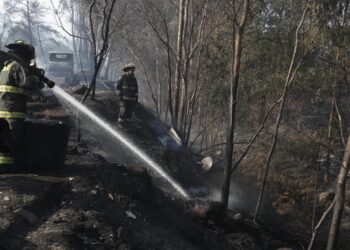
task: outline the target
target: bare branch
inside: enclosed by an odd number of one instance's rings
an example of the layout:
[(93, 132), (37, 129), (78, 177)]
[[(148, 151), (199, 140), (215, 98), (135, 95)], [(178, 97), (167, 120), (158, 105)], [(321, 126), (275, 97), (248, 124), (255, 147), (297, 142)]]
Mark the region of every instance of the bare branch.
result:
[(320, 228), (327, 216), (331, 211), (333, 208), (335, 204), (335, 200), (334, 198), (332, 202), (327, 209), (323, 214), (319, 221), (313, 230), (312, 237), (309, 244), (308, 249), (308, 250), (312, 250), (313, 246), (317, 233), (318, 229)]
[(337, 114), (338, 122), (339, 129), (341, 142), (343, 147), (345, 147), (345, 140), (343, 132), (342, 121), (342, 117), (339, 110), (337, 102), (337, 100), (335, 100), (335, 109)]
[(254, 221), (255, 223), (260, 209), (260, 206), (266, 182), (267, 175), (273, 154), (275, 150), (276, 145), (279, 132), (279, 128), (281, 120), (288, 89), (288, 88), (291, 83), (296, 71), (293, 72), (294, 67), (298, 49), (299, 51), (299, 34), (307, 13), (310, 7), (309, 2), (304, 9), (299, 23), (296, 29), (295, 34), (295, 42), (293, 55), (290, 64), (288, 72), (286, 78), (284, 87), (283, 92), (281, 96), (281, 100), (278, 113), (276, 120), (273, 139), (267, 159), (266, 163), (264, 167), (265, 171), (258, 200), (255, 211), (254, 216)]
[(266, 113), (264, 118), (260, 126), (257, 130), (253, 136), (250, 140), (249, 144), (241, 156), (236, 162), (234, 166), (231, 171), (231, 175), (234, 172), (241, 162), (245, 157), (248, 153), (250, 149), (254, 143), (260, 133), (264, 127), (265, 124), (269, 116), (273, 110), (281, 101), (282, 100), (279, 100), (272, 105), (271, 106)]
[(85, 40), (90, 41), (89, 38), (80, 36), (73, 34), (67, 30), (64, 26), (62, 22), (62, 20), (58, 13), (58, 9), (56, 9), (55, 4), (54, 6), (53, 0), (50, 0), (51, 5), (53, 9), (54, 13), (56, 17), (56, 21), (58, 21), (58, 26), (68, 35), (74, 38), (77, 38)]

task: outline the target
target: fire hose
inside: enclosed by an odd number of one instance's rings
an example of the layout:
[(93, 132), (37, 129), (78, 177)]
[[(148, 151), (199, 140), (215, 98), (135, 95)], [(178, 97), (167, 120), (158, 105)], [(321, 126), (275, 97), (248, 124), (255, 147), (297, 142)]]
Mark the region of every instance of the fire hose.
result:
[(4, 51), (0, 50), (0, 56), (1, 58), (5, 58), (7, 60), (13, 60), (17, 62), (23, 67), (28, 70), (29, 74), (37, 76), (38, 78), (50, 88), (52, 88), (55, 86), (55, 82), (52, 81), (45, 76), (45, 71), (42, 69), (35, 66), (37, 65), (31, 66), (24, 62), (24, 60), (17, 56)]

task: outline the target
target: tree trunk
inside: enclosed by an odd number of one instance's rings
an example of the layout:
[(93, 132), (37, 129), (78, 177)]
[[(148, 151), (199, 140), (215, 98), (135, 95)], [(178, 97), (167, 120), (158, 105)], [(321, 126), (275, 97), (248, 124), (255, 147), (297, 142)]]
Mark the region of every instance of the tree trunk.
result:
[(72, 39), (73, 52), (74, 58), (74, 65), (75, 63), (74, 67), (76, 67), (76, 60), (78, 57), (77, 47), (76, 42), (76, 38), (74, 37), (75, 31), (74, 27), (75, 23), (75, 12), (73, 4), (71, 2), (71, 12), (72, 10), (71, 17), (71, 33), (73, 34)]
[(104, 55), (104, 59), (101, 65), (101, 69), (99, 75), (98, 73), (98, 78), (103, 79), (108, 79), (109, 71), (109, 67), (111, 55), (110, 56), (111, 51), (109, 51), (111, 50), (107, 51), (105, 57)]
[[(90, 85), (91, 95), (91, 99), (94, 100), (95, 100), (96, 84), (98, 75), (102, 65), (103, 59), (103, 58), (101, 55), (98, 61), (95, 65), (94, 72)], [(88, 96), (88, 92), (87, 90), (87, 94)]]
[(335, 96), (334, 96), (332, 101), (330, 114), (329, 117), (328, 125), (327, 144), (327, 149), (325, 163), (324, 162), (325, 172), (323, 178), (323, 182), (324, 188), (325, 190), (328, 186), (329, 182), (329, 175), (330, 157), (331, 150), (332, 136), (332, 132), (333, 116), (333, 112), (335, 108)]
[(41, 54), (44, 59), (45, 65), (47, 62), (47, 58), (44, 56), (45, 54), (42, 42), (41, 36), (41, 32), (39, 26), (36, 27), (37, 32), (37, 36), (40, 50)]
[(159, 58), (158, 47), (156, 47), (157, 52), (157, 58), (155, 63), (156, 73), (156, 81), (157, 87), (156, 94), (157, 104), (156, 110), (157, 118), (161, 119), (162, 117), (163, 112), (162, 105), (163, 107), (162, 93), (163, 93), (160, 79), (159, 66)]
[(348, 139), (340, 169), (337, 180), (335, 200), (335, 204), (331, 226), (329, 234), (327, 246), (327, 250), (333, 250), (336, 246), (339, 234), (339, 229), (342, 217), (344, 207), (345, 199), (345, 193), (347, 178), (349, 171), (350, 146), (350, 135)]
[(165, 111), (165, 116), (167, 116), (169, 111), (171, 118), (171, 123), (173, 127), (175, 124), (175, 119), (173, 109), (173, 97), (172, 78), (173, 80), (172, 73), (172, 68), (170, 46), (170, 40), (168, 31), (166, 28), (166, 35), (167, 39), (166, 41), (167, 61), (168, 79), (168, 99), (167, 108)]
[(235, 21), (234, 25), (234, 30), (232, 36), (233, 49), (232, 50), (232, 57), (231, 80), (230, 92), (229, 113), (229, 118), (227, 130), (226, 141), (226, 155), (225, 159), (226, 161), (224, 171), (224, 179), (222, 187), (221, 196), (221, 200), (223, 204), (227, 207), (228, 205), (230, 185), (233, 153), (234, 146), (233, 142), (235, 129), (235, 118), (236, 114), (237, 94), (239, 79), (241, 56), (242, 47), (241, 46), (242, 38), (243, 34), (249, 7), (249, 0), (244, 0), (244, 12), (239, 27)]
[(28, 28), (29, 36), (29, 40), (30, 44), (32, 44), (33, 46), (34, 38), (33, 40), (32, 25), (31, 14), (30, 5), (30, 1), (28, 0), (26, 2), (26, 12)]
[[(182, 35), (183, 48), (182, 53), (183, 53), (182, 58), (183, 58), (181, 74), (182, 83), (181, 90), (181, 94), (179, 102), (179, 127), (178, 129), (180, 133), (182, 139), (184, 142), (186, 128), (185, 115), (185, 111), (187, 103), (188, 97), (189, 72), (190, 68), (191, 58), (188, 57), (189, 53), (192, 43), (192, 34), (188, 34), (187, 30), (189, 25), (189, 0), (185, 0), (184, 24), (184, 31)], [(185, 37), (188, 37), (188, 47), (186, 44)]]
[(235, 81), (236, 77), (234, 74), (235, 70), (234, 69), (237, 59), (237, 56), (235, 52), (237, 48), (235, 43), (237, 39), (241, 39), (239, 34), (233, 34), (232, 40), (234, 44), (233, 47), (232, 58), (231, 79), (230, 95), (229, 108), (229, 119), (227, 127), (226, 144), (226, 152), (224, 174), (224, 181), (222, 187), (221, 200), (227, 208), (228, 203), (231, 175), (233, 152), (233, 146), (234, 132), (235, 128), (234, 125), (236, 105), (237, 94), (236, 90), (238, 86)]
[(179, 127), (178, 121), (179, 117), (180, 96), (182, 94), (180, 93), (181, 89), (181, 82), (182, 76), (181, 78), (183, 51), (183, 38), (185, 23), (185, 21), (186, 0), (180, 0), (179, 5), (179, 17), (178, 24), (177, 45), (176, 65), (175, 80), (175, 88), (174, 109), (174, 126), (177, 131)]

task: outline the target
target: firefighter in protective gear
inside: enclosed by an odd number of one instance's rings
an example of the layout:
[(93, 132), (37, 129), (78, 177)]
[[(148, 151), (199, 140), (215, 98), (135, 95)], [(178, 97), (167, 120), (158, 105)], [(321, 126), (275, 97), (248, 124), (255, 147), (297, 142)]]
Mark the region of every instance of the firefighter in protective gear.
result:
[(120, 104), (120, 110), (119, 114), (118, 121), (119, 126), (123, 127), (127, 123), (131, 121), (133, 113), (138, 102), (138, 84), (136, 78), (134, 74), (135, 70), (135, 66), (131, 63), (123, 67), (124, 74), (118, 79), (116, 87), (116, 91), (119, 98)]
[[(24, 121), (26, 114), (26, 107), (27, 91), (35, 91), (43, 88), (44, 85), (37, 76), (29, 74), (31, 73), (19, 63), (13, 60), (9, 60), (4, 63), (4, 66), (0, 73), (0, 143), (0, 171), (9, 167), (11, 168), (15, 162), (16, 155), (21, 137), (23, 133), (24, 125)], [(22, 40), (17, 40), (16, 42), (5, 46), (9, 49), (8, 53), (12, 54), (22, 59), (22, 64), (25, 63), (29, 65), (35, 57), (35, 50), (33, 46)]]

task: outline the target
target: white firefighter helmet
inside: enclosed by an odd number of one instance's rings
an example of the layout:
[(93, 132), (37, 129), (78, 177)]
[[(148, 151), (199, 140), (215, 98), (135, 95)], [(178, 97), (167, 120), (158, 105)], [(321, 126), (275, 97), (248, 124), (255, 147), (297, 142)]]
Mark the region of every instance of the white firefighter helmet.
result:
[(123, 69), (124, 72), (128, 71), (130, 69), (136, 69), (135, 65), (132, 63), (128, 63), (130, 64), (126, 64)]

